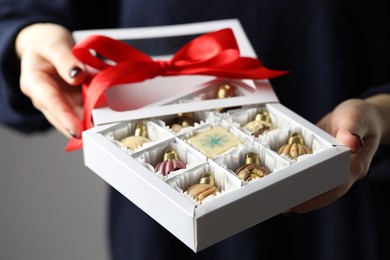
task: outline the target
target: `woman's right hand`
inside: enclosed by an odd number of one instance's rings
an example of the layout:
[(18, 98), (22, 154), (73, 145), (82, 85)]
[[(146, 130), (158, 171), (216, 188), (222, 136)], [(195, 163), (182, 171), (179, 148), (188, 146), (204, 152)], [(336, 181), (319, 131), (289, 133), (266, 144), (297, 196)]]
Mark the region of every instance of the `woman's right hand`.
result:
[(84, 65), (73, 56), (71, 50), (74, 44), (72, 35), (69, 30), (62, 26), (56, 24), (46, 23), (37, 23), (26, 27), (21, 30), (16, 39), (15, 48), (18, 55), (21, 61), (21, 67), (20, 86), (23, 93), (31, 99), (34, 106), (43, 113), (43, 114), (52, 125), (67, 137), (73, 137), (80, 138), (83, 129), (81, 121), (83, 113), (83, 103), (80, 85), (87, 77)]

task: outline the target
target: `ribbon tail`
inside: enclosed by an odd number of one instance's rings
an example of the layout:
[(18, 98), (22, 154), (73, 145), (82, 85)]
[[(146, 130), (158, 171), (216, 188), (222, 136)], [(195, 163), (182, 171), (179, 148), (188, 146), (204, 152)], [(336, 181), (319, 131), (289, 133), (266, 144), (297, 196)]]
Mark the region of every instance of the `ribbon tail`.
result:
[(73, 138), (71, 139), (70, 140), (65, 148), (65, 151), (68, 152), (78, 150), (82, 148), (82, 139)]
[[(100, 76), (98, 73), (94, 78), (89, 84), (83, 84), (82, 89), (83, 87), (84, 105), (84, 113), (82, 121), (83, 129), (84, 130), (90, 129), (92, 122), (92, 109), (96, 107), (104, 92), (109, 86), (109, 82), (107, 81), (103, 83), (99, 82)], [(65, 151), (72, 151), (77, 150), (82, 148), (82, 139), (72, 138), (70, 140), (65, 148)]]
[(266, 78), (270, 79), (274, 78), (279, 77), (286, 74), (290, 73), (290, 71), (284, 70), (274, 70), (266, 68), (267, 67), (262, 67), (261, 69), (263, 77)]

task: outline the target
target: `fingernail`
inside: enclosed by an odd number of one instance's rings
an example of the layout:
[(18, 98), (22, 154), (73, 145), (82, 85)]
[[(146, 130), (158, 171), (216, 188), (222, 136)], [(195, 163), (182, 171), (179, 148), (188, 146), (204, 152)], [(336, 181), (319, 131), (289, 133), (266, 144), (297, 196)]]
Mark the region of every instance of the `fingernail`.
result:
[(66, 129), (67, 131), (73, 138), (80, 139), (80, 137), (75, 134), (72, 130)]
[(352, 133), (352, 135), (358, 138), (360, 145), (361, 148), (365, 147), (364, 146), (364, 141), (362, 137), (359, 137), (361, 136), (355, 133)]
[(71, 78), (75, 78), (82, 70), (80, 67), (76, 66), (74, 67), (70, 70), (69, 75)]

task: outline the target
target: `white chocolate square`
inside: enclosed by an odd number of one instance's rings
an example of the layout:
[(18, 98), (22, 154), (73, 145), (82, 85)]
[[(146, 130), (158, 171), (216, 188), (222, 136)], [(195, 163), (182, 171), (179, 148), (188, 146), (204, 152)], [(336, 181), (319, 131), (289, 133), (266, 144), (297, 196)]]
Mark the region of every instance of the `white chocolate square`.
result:
[(199, 150), (205, 154), (210, 158), (213, 158), (225, 152), (241, 143), (239, 139), (235, 136), (230, 133), (222, 127), (216, 126), (207, 131), (205, 131), (188, 139), (188, 143), (192, 145)]

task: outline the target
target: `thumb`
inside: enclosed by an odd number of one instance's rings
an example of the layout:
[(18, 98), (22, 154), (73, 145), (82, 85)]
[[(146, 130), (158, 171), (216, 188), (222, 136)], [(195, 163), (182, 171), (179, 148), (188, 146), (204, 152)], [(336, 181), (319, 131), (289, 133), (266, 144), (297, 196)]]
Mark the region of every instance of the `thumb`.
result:
[(40, 56), (54, 66), (59, 76), (67, 83), (74, 86), (79, 85), (86, 79), (87, 73), (83, 64), (72, 54), (72, 50), (74, 43), (71, 32), (66, 28), (58, 24), (46, 23), (37, 23), (26, 27), (18, 34), (15, 45), (18, 56), (22, 58), (27, 49), (33, 52)]
[(364, 144), (363, 137), (359, 134), (346, 129), (339, 129), (337, 132), (336, 137), (341, 143), (345, 145), (349, 148), (350, 148), (353, 154), (357, 153), (363, 148)]
[(335, 134), (337, 140), (351, 149), (352, 153), (357, 153), (361, 150), (364, 145), (363, 139), (366, 133), (366, 127), (364, 127), (364, 123), (362, 110), (361, 105), (361, 101), (355, 100), (350, 100), (343, 103), (339, 106), (333, 111), (334, 116), (332, 121), (336, 127), (334, 128)]
[(73, 42), (72, 38), (67, 38), (57, 44), (56, 45), (55, 49), (44, 49), (42, 55), (45, 57), (53, 64), (61, 78), (69, 84), (75, 86), (79, 85), (84, 82), (87, 76), (85, 65), (76, 59), (72, 52)]

